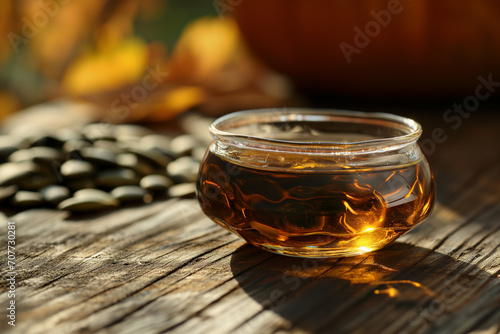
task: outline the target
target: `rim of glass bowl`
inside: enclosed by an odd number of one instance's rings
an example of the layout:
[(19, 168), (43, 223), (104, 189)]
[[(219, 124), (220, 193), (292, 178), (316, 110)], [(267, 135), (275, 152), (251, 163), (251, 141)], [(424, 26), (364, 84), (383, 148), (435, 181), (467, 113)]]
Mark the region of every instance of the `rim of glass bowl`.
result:
[[(408, 118), (387, 113), (364, 112), (332, 109), (288, 108), (284, 110), (270, 109), (260, 109), (248, 110), (230, 113), (215, 120), (210, 126), (209, 130), (213, 138), (226, 144), (238, 147), (300, 153), (363, 154), (397, 150), (416, 142), (422, 134), (422, 126), (417, 122)], [(352, 123), (377, 125), (402, 131), (403, 135), (385, 138), (380, 138), (343, 143), (334, 141), (312, 142), (275, 139), (243, 134), (231, 133), (231, 128), (252, 124), (259, 124), (286, 122), (290, 121), (313, 122), (317, 121)]]

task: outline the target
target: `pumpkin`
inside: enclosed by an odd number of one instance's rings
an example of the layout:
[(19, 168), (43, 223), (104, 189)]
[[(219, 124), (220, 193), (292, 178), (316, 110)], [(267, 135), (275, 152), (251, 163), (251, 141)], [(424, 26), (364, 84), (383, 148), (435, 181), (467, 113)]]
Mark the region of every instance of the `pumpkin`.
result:
[(480, 75), (486, 77), (492, 74), (500, 82), (500, 2), (495, 0), (458, 1), (454, 0), (356, 0), (242, 0), (234, 7), (233, 14), (251, 50), (269, 65), (292, 78), (298, 86), (316, 92), (380, 97), (401, 96), (430, 96), (434, 97), (473, 93)]

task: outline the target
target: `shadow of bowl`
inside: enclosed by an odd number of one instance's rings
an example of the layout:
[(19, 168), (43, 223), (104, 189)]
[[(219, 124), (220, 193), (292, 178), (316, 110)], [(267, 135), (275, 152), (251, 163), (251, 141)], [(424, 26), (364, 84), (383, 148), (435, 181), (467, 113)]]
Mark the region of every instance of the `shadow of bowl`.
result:
[[(415, 333), (440, 332), (445, 329), (450, 333), (467, 332), (467, 328), (476, 328), (484, 318), (488, 320), (498, 309), (499, 305), (491, 305), (491, 297), (484, 298), (485, 294), (495, 293), (497, 302), (500, 297), (500, 279), (474, 266), (428, 249), (397, 242), (381, 250), (357, 257), (334, 259), (322, 259), (294, 258), (274, 255), (248, 245), (242, 246), (232, 255), (231, 269), (241, 288), (264, 307), (260, 313), (272, 312), (280, 317), (281, 321), (274, 321), (272, 330), (296, 328), (308, 332), (363, 333)], [(243, 326), (254, 332), (269, 332), (269, 328), (259, 328), (260, 324), (256, 319), (262, 314), (255, 314)]]

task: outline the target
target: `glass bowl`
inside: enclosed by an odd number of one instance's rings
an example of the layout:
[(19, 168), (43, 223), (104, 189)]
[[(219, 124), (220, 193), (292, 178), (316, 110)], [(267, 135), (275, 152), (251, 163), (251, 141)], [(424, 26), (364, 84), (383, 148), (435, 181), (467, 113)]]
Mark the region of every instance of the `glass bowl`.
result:
[(417, 143), (422, 131), (421, 125), (410, 119), (383, 113), (369, 113), (333, 110), (289, 109), (282, 111), (263, 109), (238, 112), (221, 117), (211, 124), (210, 130), (213, 140), (200, 166), (197, 184), (197, 196), (203, 212), (212, 220), (253, 245), (272, 252), (291, 256), (308, 257), (337, 257), (358, 255), (381, 248), (407, 232), (430, 214), (435, 198), (434, 180), (427, 161)]

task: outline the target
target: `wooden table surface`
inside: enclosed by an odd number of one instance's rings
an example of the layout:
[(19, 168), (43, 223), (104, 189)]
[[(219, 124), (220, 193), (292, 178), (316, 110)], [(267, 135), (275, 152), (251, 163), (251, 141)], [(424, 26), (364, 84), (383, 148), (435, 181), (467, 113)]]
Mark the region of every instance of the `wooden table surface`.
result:
[[(409, 113), (424, 124), (424, 138), (431, 138), (433, 129), (442, 128), (448, 139), (428, 155), (438, 187), (437, 205), (429, 219), (385, 249), (359, 257), (323, 260), (290, 258), (269, 253), (248, 245), (206, 218), (194, 199), (157, 201), (149, 205), (125, 208), (96, 215), (71, 217), (66, 212), (44, 209), (29, 210), (12, 215), (0, 214), (0, 251), (1, 257), (0, 332), (25, 333), (311, 333), (499, 333), (500, 327), (500, 112), (479, 111), (472, 115), (456, 130), (442, 120), (443, 110), (432, 113)], [(9, 327), (7, 315), (7, 224), (8, 220), (16, 223), (16, 327)]]

